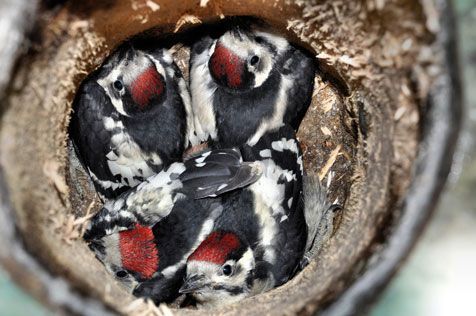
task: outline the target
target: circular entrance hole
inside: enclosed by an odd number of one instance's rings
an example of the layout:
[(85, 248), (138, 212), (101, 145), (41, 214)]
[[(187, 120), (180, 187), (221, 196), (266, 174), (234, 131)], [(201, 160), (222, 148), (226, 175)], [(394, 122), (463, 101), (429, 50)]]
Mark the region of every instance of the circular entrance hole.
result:
[[(193, 32), (192, 27), (219, 21), (221, 17), (254, 16), (313, 54), (319, 67), (312, 104), (306, 114), (298, 133), (304, 152), (305, 167), (308, 173), (319, 176), (326, 185), (329, 174), (334, 173), (329, 188), (329, 196), (345, 206), (336, 222), (334, 233), (315, 260), (288, 283), (274, 290), (213, 311), (217, 313), (311, 313), (333, 300), (354, 281), (369, 270), (369, 260), (388, 246), (385, 242), (400, 225), (401, 207), (410, 186), (426, 168), (420, 164), (414, 170), (416, 157), (436, 142), (425, 131), (434, 124), (439, 124), (440, 146), (450, 154), (457, 124), (451, 129), (433, 114), (432, 109), (447, 110), (452, 102), (437, 93), (455, 85), (448, 77), (448, 66), (446, 32), (436, 32), (427, 21), (441, 21), (435, 12), (447, 12), (446, 8), (404, 0), (379, 5), (369, 3), (324, 1), (319, 4), (297, 1), (243, 1), (152, 1), (121, 1), (98, 4), (94, 1), (67, 3), (52, 10), (41, 9), (30, 52), (21, 58), (10, 84), (1, 113), (0, 136), (0, 158), (6, 191), (2, 191), (2, 199), (8, 196), (15, 220), (20, 243), (12, 243), (4, 249), (25, 249), (24, 262), (11, 250), (9, 259), (2, 255), (2, 265), (44, 302), (78, 312), (103, 310), (98, 301), (103, 302), (109, 310), (127, 313), (145, 306), (131, 305), (134, 298), (109, 275), (80, 238), (81, 218), (98, 206), (79, 166), (71, 157), (67, 133), (72, 101), (79, 85), (122, 42), (146, 31), (146, 37)], [(445, 177), (448, 169), (437, 150), (427, 165)], [(435, 196), (441, 188), (441, 179), (428, 187), (421, 197)], [(401, 259), (417, 236), (415, 228), (405, 241), (406, 249), (396, 257)], [(52, 280), (62, 282), (64, 297), (57, 298)], [(457, 123), (458, 105), (456, 101), (453, 111), (443, 112)], [(179, 62), (187, 58), (183, 49), (178, 49), (176, 57)], [(387, 274), (388, 279), (399, 260), (395, 260)], [(422, 213), (427, 214), (432, 204), (424, 204)], [(442, 18), (441, 27), (446, 30), (449, 26)]]

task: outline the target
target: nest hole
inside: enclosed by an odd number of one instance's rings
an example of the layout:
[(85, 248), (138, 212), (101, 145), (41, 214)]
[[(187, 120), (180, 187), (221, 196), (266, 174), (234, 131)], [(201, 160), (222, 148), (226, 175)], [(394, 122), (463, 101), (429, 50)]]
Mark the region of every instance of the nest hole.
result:
[[(357, 110), (359, 114), (353, 114), (352, 103), (348, 98), (350, 94), (349, 87), (336, 70), (322, 61), (312, 57), (316, 64), (315, 84), (311, 102), (299, 128), (297, 135), (301, 145), (306, 173), (320, 180), (328, 190), (328, 199), (345, 206), (354, 169), (356, 148), (360, 138), (367, 136), (362, 131), (368, 128), (367, 117), (362, 115), (363, 107), (361, 102), (357, 104)], [(218, 36), (233, 27), (259, 26), (262, 30), (282, 36), (310, 56), (316, 56), (313, 52), (291, 34), (277, 31), (271, 26), (263, 21), (252, 17), (230, 17), (214, 23), (209, 23), (190, 28), (183, 32), (163, 34), (160, 27), (155, 27), (129, 38), (118, 46), (111, 54), (124, 45), (131, 45), (140, 49), (150, 49), (159, 47), (168, 49), (187, 82), (189, 78), (189, 68), (190, 47), (197, 40), (206, 35)], [(66, 183), (70, 189), (69, 202), (77, 223), (72, 230), (63, 232), (66, 240), (78, 238), (83, 232), (88, 219), (100, 209), (103, 204), (97, 195), (88, 174), (76, 154), (71, 141), (68, 141), (68, 169)], [(172, 306), (177, 307), (184, 306), (183, 297), (179, 298)], [(338, 229), (339, 216), (336, 216), (334, 229)], [(114, 276), (108, 273), (107, 277), (113, 280)]]
[[(314, 56), (318, 67), (312, 101), (298, 131), (307, 173), (318, 177), (328, 188), (329, 199), (343, 205), (344, 209), (336, 221), (334, 234), (318, 258), (285, 285), (232, 306), (216, 309), (213, 313), (279, 313), (315, 310), (319, 304), (332, 299), (364, 270), (369, 257), (378, 248), (372, 247), (383, 226), (388, 225), (392, 212), (404, 196), (411, 178), (411, 171), (419, 143), (420, 112), (422, 96), (421, 87), (426, 71), (422, 67), (417, 82), (418, 89), (412, 90), (414, 74), (408, 71), (413, 65), (425, 40), (425, 31), (421, 31), (422, 17), (413, 11), (414, 2), (408, 2), (404, 12), (391, 4), (384, 11), (387, 16), (403, 14), (408, 18), (407, 25), (417, 25), (410, 31), (401, 29), (390, 22), (398, 19), (377, 20), (381, 28), (375, 31), (369, 23), (360, 28), (358, 23), (371, 9), (359, 7), (354, 10), (354, 3), (342, 4), (334, 22), (335, 7), (323, 4), (319, 11), (330, 31), (313, 24), (312, 15), (306, 16), (296, 5), (264, 3), (259, 13), (254, 6), (255, 2), (222, 6), (220, 15), (210, 6), (197, 13), (196, 4), (186, 0), (174, 8), (163, 5), (157, 14), (144, 14), (149, 8), (132, 9), (129, 2), (120, 3), (105, 10), (92, 4), (71, 3), (58, 10), (47, 24), (39, 24), (39, 43), (25, 56), (12, 81), (7, 104), (2, 110), (0, 129), (0, 160), (4, 169), (19, 231), (26, 246), (50, 272), (64, 277), (73, 288), (86, 296), (100, 298), (109, 308), (122, 313), (133, 313), (130, 308), (134, 298), (109, 275), (80, 238), (85, 218), (97, 211), (101, 205), (83, 169), (68, 142), (67, 131), (72, 100), (81, 81), (104, 61), (107, 55), (126, 40), (144, 43), (152, 39), (166, 43), (173, 49), (176, 62), (187, 78), (188, 53), (187, 48), (196, 35), (219, 30), (221, 26), (242, 19), (265, 24)], [(383, 33), (395, 44), (413, 39), (412, 49), (396, 54), (387, 52), (370, 39)], [(349, 61), (348, 50), (358, 57), (371, 52), (381, 64), (358, 64), (357, 58)], [(330, 55), (335, 47), (339, 47), (340, 56)], [(220, 21), (219, 15), (236, 17)], [(133, 14), (133, 18), (127, 20), (123, 17)], [(193, 20), (196, 12), (199, 22)]]

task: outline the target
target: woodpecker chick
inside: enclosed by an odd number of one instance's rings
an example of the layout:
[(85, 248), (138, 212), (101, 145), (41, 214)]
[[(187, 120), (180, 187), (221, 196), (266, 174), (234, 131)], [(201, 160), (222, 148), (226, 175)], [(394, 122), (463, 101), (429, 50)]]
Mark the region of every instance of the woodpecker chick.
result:
[(75, 97), (70, 128), (70, 133), (77, 153), (91, 177), (100, 196), (104, 199), (113, 198), (135, 186), (173, 162), (181, 160), (183, 151), (193, 137), (193, 123), (191, 119), (191, 105), (188, 91), (179, 69), (166, 49), (145, 50), (136, 48), (128, 43), (117, 50), (103, 65), (84, 80)]
[(241, 240), (236, 233), (218, 230), (214, 230), (201, 244), (192, 254), (188, 259), (186, 271), (188, 276), (180, 289), (180, 293), (191, 293), (199, 305), (205, 307), (209, 307), (236, 302), (250, 295), (252, 290), (254, 273), (256, 266), (253, 250)]
[(234, 149), (210, 151), (183, 163), (175, 163), (131, 190), (123, 194), (117, 199), (108, 203), (93, 219), (84, 237), (98, 258), (107, 268), (112, 273), (138, 296), (150, 297), (157, 303), (173, 300), (177, 295), (185, 269), (185, 260), (211, 231), (214, 221), (221, 213), (223, 208), (219, 198), (199, 199), (208, 196), (215, 196), (251, 184), (259, 178), (261, 170), (258, 164), (242, 163), (240, 154)]
[(312, 58), (280, 36), (254, 28), (250, 29), (236, 28), (226, 32), (217, 39), (206, 36), (192, 46), (190, 65), (190, 87), (197, 135), (203, 141), (213, 140), (225, 148), (244, 144), (255, 145), (260, 137), (269, 132), (275, 131), (283, 125), (288, 124), (297, 129), (310, 103), (314, 86), (316, 67)]
[(302, 198), (302, 155), (293, 130), (290, 126), (284, 126), (276, 132), (264, 135), (254, 146), (244, 145), (241, 149), (242, 155), (251, 161), (259, 161), (262, 165), (263, 174), (257, 182), (241, 190), (228, 193), (222, 197), (223, 214), (217, 218), (212, 232), (187, 260), (187, 277), (179, 292), (190, 294), (201, 306), (212, 306), (231, 303), (252, 295), (266, 291), (287, 282), (299, 268), (299, 264), (304, 254), (307, 235), (307, 229), (304, 217)]

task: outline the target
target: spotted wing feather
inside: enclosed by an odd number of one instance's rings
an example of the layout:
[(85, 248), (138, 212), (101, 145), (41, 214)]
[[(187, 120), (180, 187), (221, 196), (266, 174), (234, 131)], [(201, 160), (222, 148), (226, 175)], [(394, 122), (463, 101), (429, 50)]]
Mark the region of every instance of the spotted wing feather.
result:
[(243, 162), (241, 155), (236, 149), (220, 149), (205, 153), (198, 157), (189, 160), (185, 162), (186, 169), (180, 176), (180, 180), (194, 198), (200, 198), (216, 196), (236, 189), (244, 187), (256, 181), (261, 175), (261, 170), (259, 164)]
[[(112, 133), (104, 128), (103, 117), (108, 111), (112, 111), (112, 106), (101, 87), (93, 80), (91, 80), (82, 85), (78, 92), (74, 103), (70, 129), (71, 138), (75, 146), (76, 152), (82, 163), (89, 168), (89, 172), (94, 174), (93, 181), (98, 192), (107, 198), (115, 195), (113, 187), (105, 188), (99, 181), (116, 181), (108, 166), (108, 160), (106, 156), (111, 150), (110, 140)], [(126, 191), (118, 185), (117, 192)]]

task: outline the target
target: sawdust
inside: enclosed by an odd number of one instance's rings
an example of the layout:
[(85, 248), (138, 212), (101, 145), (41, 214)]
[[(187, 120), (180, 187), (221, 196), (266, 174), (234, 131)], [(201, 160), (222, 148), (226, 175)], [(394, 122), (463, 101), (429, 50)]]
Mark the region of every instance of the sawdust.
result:
[(49, 211), (50, 219), (53, 224), (54, 230), (61, 235), (62, 240), (66, 242), (69, 245), (71, 245), (73, 241), (80, 239), (84, 234), (85, 230), (86, 231), (89, 220), (95, 215), (92, 211), (95, 206), (94, 200), (88, 207), (84, 216), (78, 218), (71, 214), (66, 214), (62, 212), (51, 210)]
[(146, 8), (150, 9), (150, 11), (155, 12), (159, 10), (160, 9), (160, 5), (157, 3), (151, 0), (131, 0), (131, 6), (134, 11), (137, 11), (141, 9)]
[(336, 161), (337, 157), (340, 155), (341, 145), (338, 145), (331, 153), (330, 157), (329, 158), (326, 163), (322, 169), (319, 174), (319, 180), (322, 181), (325, 177)]
[(131, 316), (173, 316), (174, 314), (171, 309), (166, 306), (168, 305), (162, 304), (158, 306), (155, 305), (152, 300), (140, 298), (134, 301), (128, 305), (124, 308), (124, 313)]
[(201, 19), (196, 16), (188, 14), (184, 15), (177, 21), (175, 28), (173, 32), (176, 33), (184, 26), (188, 24), (200, 24), (202, 23)]
[(210, 0), (200, 0), (200, 7), (206, 7), (209, 1)]
[(63, 195), (67, 195), (69, 191), (69, 188), (63, 175), (60, 174), (60, 168), (62, 167), (60, 163), (57, 161), (47, 160), (43, 165), (43, 171), (44, 173), (50, 180), (54, 185), (57, 190)]

